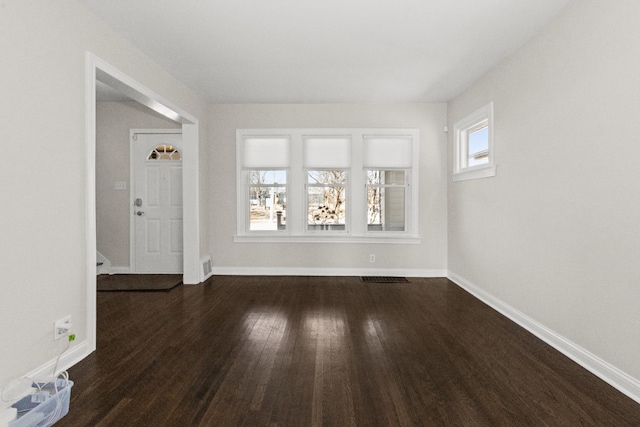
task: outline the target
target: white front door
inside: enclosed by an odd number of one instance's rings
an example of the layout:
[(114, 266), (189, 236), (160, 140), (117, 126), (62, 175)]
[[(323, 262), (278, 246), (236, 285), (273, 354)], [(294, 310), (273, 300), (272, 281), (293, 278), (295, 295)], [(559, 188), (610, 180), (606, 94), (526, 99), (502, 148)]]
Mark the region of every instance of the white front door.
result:
[(132, 199), (133, 230), (132, 241), (132, 273), (183, 273), (183, 215), (182, 192), (182, 154), (180, 149), (182, 136), (178, 133), (137, 133), (132, 136)]

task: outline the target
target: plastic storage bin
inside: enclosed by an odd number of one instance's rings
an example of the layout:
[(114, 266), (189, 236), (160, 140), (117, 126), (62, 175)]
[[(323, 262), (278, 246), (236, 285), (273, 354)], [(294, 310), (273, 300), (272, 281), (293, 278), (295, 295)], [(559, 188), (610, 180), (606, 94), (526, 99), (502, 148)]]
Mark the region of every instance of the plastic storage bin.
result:
[[(57, 393), (53, 382), (43, 384), (39, 384), (41, 390), (32, 395), (29, 395), (21, 399), (12, 406), (18, 409), (18, 417), (9, 423), (9, 427), (47, 427), (52, 425), (68, 413), (69, 407), (71, 389), (73, 385), (73, 381), (56, 379)], [(33, 387), (38, 387), (35, 383)]]

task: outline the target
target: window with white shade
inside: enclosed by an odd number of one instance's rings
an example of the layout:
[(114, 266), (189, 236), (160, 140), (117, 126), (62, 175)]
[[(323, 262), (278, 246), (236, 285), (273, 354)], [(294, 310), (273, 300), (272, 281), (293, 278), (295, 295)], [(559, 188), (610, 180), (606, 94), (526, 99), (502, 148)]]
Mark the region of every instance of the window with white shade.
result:
[(454, 124), (454, 166), (453, 181), (457, 181), (495, 176), (496, 170), (494, 163), (493, 142), (493, 102), (482, 107)]
[(288, 137), (274, 135), (266, 137), (259, 136), (243, 138), (241, 144), (241, 157), (240, 178), (243, 183), (242, 203), (243, 207), (239, 213), (239, 219), (244, 230), (252, 232), (286, 232), (287, 178), (287, 171), (290, 161), (290, 141)]
[(303, 141), (303, 165), (306, 176), (306, 201), (307, 223), (306, 228), (308, 232), (347, 231), (347, 181), (348, 171), (351, 165), (351, 141), (349, 137), (339, 136), (304, 136)]
[(417, 185), (418, 167), (418, 131), (414, 129), (243, 129), (237, 131), (238, 225), (236, 241), (316, 241), (320, 242), (355, 241), (414, 242), (418, 237)]
[(411, 200), (407, 193), (410, 181), (410, 173), (413, 161), (413, 141), (411, 137), (387, 136), (381, 137), (364, 137), (364, 165), (366, 177), (367, 197), (367, 232), (406, 232), (407, 216), (410, 211), (408, 204)]

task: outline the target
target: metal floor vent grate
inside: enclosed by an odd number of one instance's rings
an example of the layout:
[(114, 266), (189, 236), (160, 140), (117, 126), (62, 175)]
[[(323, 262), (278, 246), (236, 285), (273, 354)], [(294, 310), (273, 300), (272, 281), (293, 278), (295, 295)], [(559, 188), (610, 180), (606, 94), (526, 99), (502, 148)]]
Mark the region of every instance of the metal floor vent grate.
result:
[(210, 256), (206, 256), (201, 259), (202, 270), (203, 274), (203, 278), (206, 279), (211, 275), (212, 271), (212, 261)]
[(379, 276), (361, 276), (361, 282), (380, 283), (409, 283), (406, 277), (399, 277)]

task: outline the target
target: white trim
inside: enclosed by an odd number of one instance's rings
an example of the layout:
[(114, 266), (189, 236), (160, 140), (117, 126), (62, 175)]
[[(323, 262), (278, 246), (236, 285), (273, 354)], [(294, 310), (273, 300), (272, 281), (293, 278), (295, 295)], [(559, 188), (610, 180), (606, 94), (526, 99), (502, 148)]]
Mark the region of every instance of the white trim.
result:
[(467, 180), (483, 178), (496, 176), (496, 165), (490, 166), (485, 166), (481, 168), (473, 169), (466, 169), (460, 172), (452, 174), (452, 181), (455, 182)]
[(615, 367), (583, 348), (512, 307), (465, 279), (450, 271), (447, 276), (451, 281), (503, 315), (528, 331), (595, 375), (640, 404), (640, 381)]
[[(58, 372), (66, 370), (73, 366), (87, 356), (90, 352), (88, 349), (89, 344), (86, 340), (76, 345), (71, 345), (69, 349), (60, 357), (57, 368)], [(48, 378), (53, 376), (53, 370), (57, 360), (57, 356), (25, 375), (25, 377), (35, 380)]]
[(98, 251), (97, 251), (96, 255), (96, 259), (97, 263), (101, 263), (102, 265), (97, 266), (97, 274), (112, 274), (112, 272), (111, 267), (112, 269), (111, 263), (105, 256)]
[(330, 234), (328, 233), (321, 235), (318, 233), (314, 235), (310, 234), (301, 236), (265, 234), (263, 235), (233, 236), (233, 243), (328, 243), (332, 244), (343, 243), (366, 244), (420, 244), (423, 240), (418, 237), (413, 237), (406, 235), (394, 235), (385, 233), (386, 236), (372, 237), (370, 233), (362, 237), (351, 237), (347, 235)]
[(407, 277), (437, 278), (446, 277), (447, 271), (443, 270), (413, 269), (382, 269), (360, 268), (304, 268), (276, 267), (213, 267), (212, 271), (214, 275), (247, 275), (251, 276), (255, 275), (260, 276), (384, 276)]
[[(465, 180), (481, 178), (492, 177), (496, 175), (494, 142), (494, 125), (493, 102), (490, 102), (456, 122), (453, 127), (453, 169), (452, 180), (455, 182)], [(488, 135), (488, 162), (484, 164), (469, 167), (462, 165), (466, 164), (468, 133), (480, 123), (487, 121)]]
[(96, 299), (97, 285), (96, 281), (97, 269), (97, 244), (96, 205), (96, 82), (95, 76), (97, 67), (94, 56), (87, 53), (85, 63), (85, 107), (86, 185), (85, 195), (86, 199), (86, 221), (85, 228), (86, 250), (86, 310), (85, 326), (86, 330), (86, 356), (96, 350), (96, 328), (97, 310)]
[(129, 266), (120, 266), (114, 267), (112, 266), (111, 270), (111, 274), (130, 274), (131, 272), (131, 270)]
[(83, 347), (84, 355), (77, 360), (88, 355), (96, 349), (96, 321), (97, 317), (96, 296), (96, 192), (95, 188), (96, 164), (96, 80), (100, 80), (128, 97), (177, 122), (182, 124), (183, 146), (186, 148), (183, 153), (183, 209), (184, 269), (183, 282), (187, 284), (199, 284), (200, 274), (199, 250), (200, 246), (199, 203), (199, 125), (197, 119), (177, 106), (91, 53), (85, 52), (85, 91), (86, 203), (86, 249), (86, 343)]

